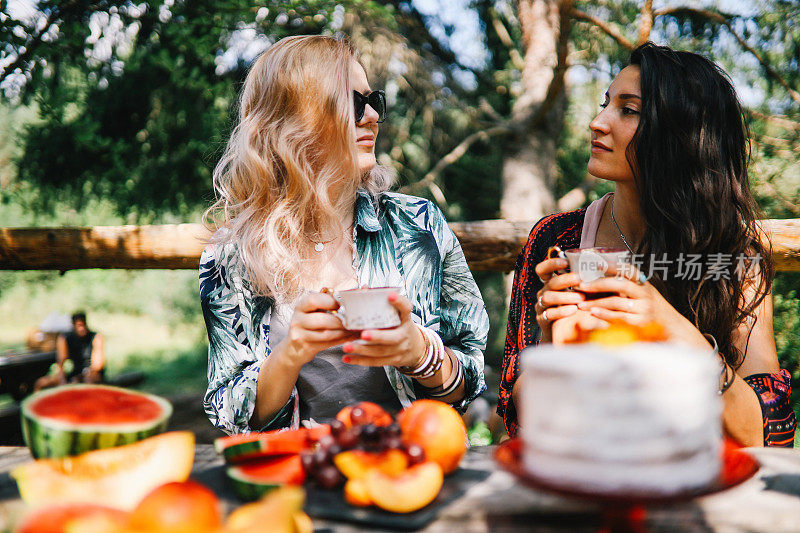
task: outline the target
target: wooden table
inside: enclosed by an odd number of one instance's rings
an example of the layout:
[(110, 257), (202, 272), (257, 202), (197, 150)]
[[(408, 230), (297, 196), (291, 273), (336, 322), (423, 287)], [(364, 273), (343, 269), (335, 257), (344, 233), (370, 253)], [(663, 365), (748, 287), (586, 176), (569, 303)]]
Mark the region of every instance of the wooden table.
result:
[[(722, 493), (697, 499), (689, 503), (648, 509), (645, 525), (648, 531), (731, 532), (800, 532), (800, 450), (776, 449), (749, 449), (762, 465), (755, 477), (739, 486)], [(462, 463), (462, 467), (486, 471), (485, 479), (475, 484), (463, 495), (442, 510), (437, 519), (422, 530), (429, 533), (468, 533), (533, 531), (550, 532), (596, 532), (599, 524), (599, 509), (583, 502), (569, 500), (530, 490), (522, 486), (510, 475), (496, 467), (491, 457), (493, 448), (472, 448)], [(14, 482), (8, 475), (11, 467), (31, 459), (27, 449), (19, 447), (0, 447), (0, 531), (6, 531), (24, 509)], [(210, 445), (198, 445), (192, 476), (215, 490), (221, 497), (228, 510), (240, 504), (226, 490), (221, 461)], [(316, 533), (346, 533), (377, 530), (351, 524), (314, 519)]]

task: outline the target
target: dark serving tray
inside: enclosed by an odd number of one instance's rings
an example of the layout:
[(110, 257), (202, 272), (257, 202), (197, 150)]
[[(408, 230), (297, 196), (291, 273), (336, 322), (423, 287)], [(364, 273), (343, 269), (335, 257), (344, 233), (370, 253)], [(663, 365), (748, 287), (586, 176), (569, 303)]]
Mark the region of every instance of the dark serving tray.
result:
[[(375, 507), (358, 508), (345, 503), (343, 489), (332, 491), (322, 489), (311, 484), (305, 485), (306, 493), (306, 503), (304, 509), (312, 518), (355, 523), (376, 528), (400, 530), (414, 530), (421, 529), (436, 518), (441, 510), (462, 495), (473, 485), (487, 478), (491, 472), (481, 470), (460, 468), (445, 478), (443, 486), (438, 496), (432, 503), (416, 512), (404, 514), (388, 512)], [(244, 503), (232, 491), (225, 478), (225, 467), (220, 465), (192, 474), (193, 479), (212, 488), (223, 501), (226, 507), (230, 510)]]

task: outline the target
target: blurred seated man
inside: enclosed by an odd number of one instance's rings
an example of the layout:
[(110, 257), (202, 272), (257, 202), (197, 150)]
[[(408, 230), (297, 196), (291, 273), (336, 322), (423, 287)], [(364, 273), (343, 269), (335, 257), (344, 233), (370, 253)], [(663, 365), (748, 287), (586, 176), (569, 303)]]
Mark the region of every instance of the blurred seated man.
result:
[[(33, 389), (37, 390), (62, 384), (69, 382), (96, 383), (103, 381), (105, 364), (104, 341), (102, 334), (89, 330), (86, 321), (86, 314), (80, 311), (71, 315), (73, 331), (58, 336), (56, 347), (56, 358), (57, 371), (55, 375), (48, 375), (38, 379)], [(67, 360), (72, 360), (72, 369), (66, 374), (64, 367)]]

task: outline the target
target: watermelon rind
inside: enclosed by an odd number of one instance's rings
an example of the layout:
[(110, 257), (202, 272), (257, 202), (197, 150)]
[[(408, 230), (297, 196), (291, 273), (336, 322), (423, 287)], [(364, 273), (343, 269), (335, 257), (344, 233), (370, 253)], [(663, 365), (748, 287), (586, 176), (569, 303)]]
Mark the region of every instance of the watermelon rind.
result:
[[(91, 450), (109, 448), (133, 443), (165, 431), (172, 412), (172, 405), (165, 399), (154, 395), (106, 385), (70, 384), (37, 392), (22, 401), (20, 416), (24, 441), (35, 458), (55, 458), (80, 454)], [(35, 415), (31, 410), (37, 401), (54, 394), (77, 388), (105, 389), (119, 391), (141, 397), (156, 403), (161, 407), (161, 414), (158, 418), (143, 422), (120, 424), (78, 424)]]
[(284, 485), (284, 483), (272, 481), (266, 482), (260, 482), (242, 473), (240, 468), (236, 466), (231, 466), (226, 469), (226, 473), (232, 489), (243, 501), (254, 501), (260, 499), (263, 495)]
[(232, 444), (227, 444), (233, 437), (219, 437), (214, 443), (216, 451), (222, 455), (228, 465), (265, 457), (300, 453), (308, 449), (324, 435), (330, 434), (330, 427), (326, 425), (320, 425), (312, 428), (302, 428), (290, 430), (275, 430), (266, 432), (254, 433), (242, 437), (243, 441)]

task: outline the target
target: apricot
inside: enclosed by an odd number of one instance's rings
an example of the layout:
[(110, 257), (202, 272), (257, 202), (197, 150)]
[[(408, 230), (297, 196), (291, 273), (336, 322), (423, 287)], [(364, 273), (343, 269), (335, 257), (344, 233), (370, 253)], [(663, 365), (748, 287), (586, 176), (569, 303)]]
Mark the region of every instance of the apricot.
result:
[(351, 505), (359, 507), (363, 507), (371, 505), (372, 503), (366, 484), (363, 478), (354, 478), (347, 481), (344, 487), (344, 495), (345, 501)]
[(146, 496), (131, 513), (129, 523), (132, 529), (137, 529), (153, 533), (208, 533), (217, 531), (222, 525), (219, 500), (214, 493), (205, 487), (193, 481), (167, 483), (155, 489)]
[(335, 465), (343, 475), (349, 479), (359, 479), (364, 477), (369, 470), (376, 468), (387, 474), (398, 474), (405, 470), (408, 466), (408, 459), (405, 453), (400, 450), (395, 449), (391, 449), (383, 452), (377, 453), (360, 450), (351, 450), (339, 453), (333, 459)]
[(443, 470), (436, 461), (426, 461), (410, 468), (398, 475), (392, 476), (375, 469), (369, 471), (363, 481), (370, 499), (375, 505), (385, 510), (398, 513), (408, 513), (421, 509), (433, 501), (440, 492), (443, 482)]
[(408, 445), (416, 444), (424, 449), (426, 458), (437, 462), (445, 474), (453, 472), (466, 452), (467, 446), (467, 435), (465, 426), (458, 412), (448, 404), (434, 400), (417, 400), (399, 414), (398, 419), (404, 443)]
[(353, 405), (345, 407), (337, 413), (336, 419), (340, 421), (348, 428), (357, 425), (372, 424), (376, 426), (389, 426), (393, 421), (392, 416), (388, 413), (379, 405), (372, 402), (364, 401)]

